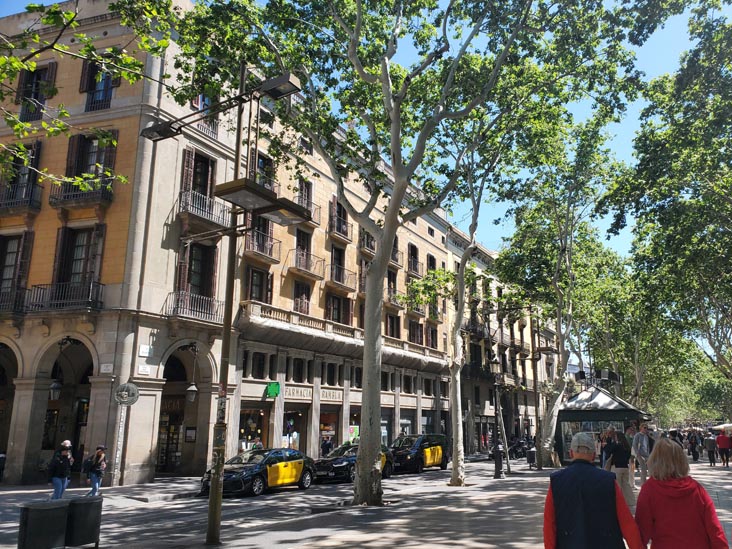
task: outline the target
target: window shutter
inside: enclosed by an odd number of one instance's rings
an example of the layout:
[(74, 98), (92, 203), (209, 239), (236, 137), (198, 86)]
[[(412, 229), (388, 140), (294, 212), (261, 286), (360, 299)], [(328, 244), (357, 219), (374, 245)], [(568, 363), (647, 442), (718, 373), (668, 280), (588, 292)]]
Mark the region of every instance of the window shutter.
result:
[(337, 210), (337, 196), (333, 195), (331, 200), (330, 209), (330, 218), (332, 223), (335, 223), (336, 214)]
[(54, 94), (52, 90), (55, 90), (55, 85), (58, 65), (55, 61), (51, 61), (46, 65), (47, 71), (44, 94), (47, 97), (52, 97)]
[(354, 300), (350, 299), (346, 299), (347, 313), (346, 317), (347, 321), (346, 323), (350, 326), (354, 325), (353, 324), (354, 306)]
[(183, 152), (183, 168), (181, 184), (181, 193), (189, 192), (192, 188), (194, 172), (194, 160), (195, 154), (192, 148), (186, 148)]
[(216, 161), (212, 159), (209, 159), (209, 173), (207, 195), (209, 197), (214, 197), (214, 191), (216, 183)]
[(80, 93), (85, 93), (91, 91), (92, 89), (90, 82), (92, 79), (95, 71), (93, 69), (94, 63), (90, 61), (85, 59), (83, 62), (81, 74), (80, 85), (79, 89)]
[(79, 159), (81, 148), (81, 144), (85, 138), (82, 134), (78, 134), (71, 137), (69, 141), (67, 156), (66, 173), (66, 177), (73, 177), (78, 175)]
[(217, 282), (218, 256), (218, 246), (210, 247), (210, 282), (209, 287), (210, 291), (210, 295), (212, 298), (216, 298)]
[(273, 284), (274, 278), (273, 273), (269, 272), (267, 274), (267, 279), (266, 298), (265, 300), (267, 304), (271, 304), (273, 299)]
[(326, 300), (325, 320), (332, 320), (332, 314), (333, 300), (331, 295), (327, 295)]
[(26, 231), (21, 235), (21, 239), (19, 245), (19, 252), (16, 258), (16, 262), (14, 276), (14, 281), (15, 287), (26, 287), (30, 260), (34, 237), (34, 231)]
[(118, 130), (110, 130), (111, 137), (116, 144), (110, 143), (105, 147), (104, 154), (104, 168), (113, 171), (115, 166), (117, 146), (118, 142), (119, 132)]
[(60, 282), (64, 273), (67, 261), (70, 259), (69, 254), (65, 253), (65, 251), (70, 232), (68, 227), (62, 226), (57, 231), (57, 237), (53, 273), (53, 279), (54, 283)]
[(101, 273), (103, 253), (104, 239), (106, 231), (106, 224), (95, 224), (92, 234), (89, 251), (89, 256), (87, 282), (99, 282), (101, 278)]
[(42, 143), (40, 140), (31, 144), (27, 147), (30, 157), (30, 165), (32, 169), (29, 175), (29, 182), (33, 184), (37, 183), (38, 175), (37, 171), (34, 171), (39, 169), (40, 161), (39, 163)]
[(189, 259), (190, 247), (185, 242), (181, 242), (180, 247), (178, 261), (177, 284), (176, 282), (177, 291), (184, 292), (189, 291), (188, 284), (188, 275)]
[(27, 92), (27, 88), (30, 72), (24, 69), (20, 71), (18, 82), (18, 85), (16, 89), (15, 104), (21, 104)]
[[(245, 292), (245, 300), (252, 300), (252, 283), (253, 271), (251, 267), (247, 267), (246, 285)], [(228, 298), (228, 296), (225, 297)]]

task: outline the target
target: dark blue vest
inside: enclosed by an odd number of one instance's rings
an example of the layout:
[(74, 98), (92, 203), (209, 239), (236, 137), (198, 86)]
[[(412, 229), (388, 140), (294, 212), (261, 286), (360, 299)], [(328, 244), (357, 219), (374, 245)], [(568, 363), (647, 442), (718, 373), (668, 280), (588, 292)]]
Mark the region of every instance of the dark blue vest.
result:
[(624, 544), (616, 513), (615, 474), (597, 468), (588, 462), (577, 459), (566, 468), (551, 474), (550, 479), (556, 519), (557, 549), (624, 549)]

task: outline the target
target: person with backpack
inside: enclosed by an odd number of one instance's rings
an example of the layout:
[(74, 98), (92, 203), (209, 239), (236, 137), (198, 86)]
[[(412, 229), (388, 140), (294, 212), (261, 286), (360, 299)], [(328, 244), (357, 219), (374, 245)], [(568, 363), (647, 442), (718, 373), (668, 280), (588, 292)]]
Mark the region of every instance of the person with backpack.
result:
[(53, 456), (48, 466), (48, 482), (53, 485), (53, 494), (50, 499), (54, 500), (61, 499), (68, 484), (71, 473), (71, 468), (70, 451), (69, 447), (62, 445), (59, 449)]
[(88, 457), (83, 464), (82, 472), (87, 473), (87, 483), (91, 483), (91, 489), (85, 496), (96, 496), (99, 492), (99, 490), (102, 480), (107, 465), (105, 453), (106, 449), (104, 445), (97, 446), (95, 454)]

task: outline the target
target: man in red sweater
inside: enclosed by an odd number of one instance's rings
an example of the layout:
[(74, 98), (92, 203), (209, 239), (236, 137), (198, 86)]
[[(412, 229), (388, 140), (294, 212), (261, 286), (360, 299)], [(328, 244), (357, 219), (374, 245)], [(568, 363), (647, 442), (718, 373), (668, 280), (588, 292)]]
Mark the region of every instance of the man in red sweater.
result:
[(732, 440), (725, 432), (721, 432), (716, 438), (717, 446), (719, 450), (720, 457), (723, 467), (729, 468), (729, 463), (730, 451), (732, 447)]
[(629, 549), (644, 549), (638, 528), (628, 508), (614, 474), (595, 467), (595, 440), (592, 433), (579, 432), (572, 439), (570, 449), (571, 464), (566, 468), (551, 474), (544, 515), (544, 545), (546, 549), (554, 549), (568, 547), (578, 547), (598, 549), (625, 549), (624, 538)]

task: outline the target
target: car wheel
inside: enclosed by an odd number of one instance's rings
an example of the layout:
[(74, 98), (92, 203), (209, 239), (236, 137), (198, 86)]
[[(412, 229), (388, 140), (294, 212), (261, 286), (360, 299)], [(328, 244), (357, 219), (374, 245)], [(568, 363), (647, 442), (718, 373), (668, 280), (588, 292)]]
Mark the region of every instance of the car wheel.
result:
[(393, 467), (391, 463), (387, 462), (386, 462), (382, 471), (382, 478), (387, 479), (391, 477), (393, 472)]
[(415, 468), (416, 469), (416, 473), (420, 474), (423, 472), (424, 468), (424, 464), (422, 460), (417, 460)]
[(299, 484), (299, 488), (304, 490), (309, 488), (312, 483), (313, 479), (312, 474), (307, 468), (302, 474)]
[(264, 493), (266, 486), (264, 480), (261, 476), (255, 476), (252, 481), (251, 489), (252, 495), (256, 496), (260, 496)]
[(447, 469), (448, 461), (447, 456), (443, 455), (443, 457), (442, 461), (440, 465), (440, 469), (442, 470), (446, 470)]
[(355, 482), (356, 475), (355, 466), (353, 466), (349, 468), (348, 475), (350, 482)]

